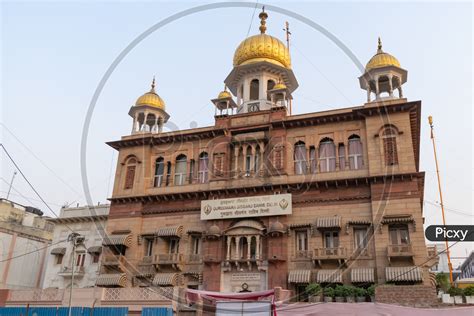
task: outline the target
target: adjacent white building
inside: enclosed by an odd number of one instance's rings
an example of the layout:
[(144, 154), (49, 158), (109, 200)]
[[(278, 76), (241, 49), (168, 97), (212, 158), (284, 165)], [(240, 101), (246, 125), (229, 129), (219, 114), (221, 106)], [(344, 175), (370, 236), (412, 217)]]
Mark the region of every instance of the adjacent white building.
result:
[[(62, 289), (70, 287), (74, 268), (74, 288), (85, 288), (94, 286), (100, 266), (100, 258), (102, 251), (102, 242), (109, 211), (109, 205), (100, 205), (96, 206), (87, 206), (67, 208), (63, 207), (60, 212), (59, 218), (49, 220), (56, 225), (54, 227), (52, 246), (48, 254), (47, 264), (43, 288), (57, 288)], [(84, 237), (82, 242), (77, 245), (74, 254), (72, 242), (68, 241), (68, 237), (73, 231)]]
[(37, 288), (41, 286), (45, 266), (44, 264), (52, 237), (53, 225), (47, 221), (40, 210), (36, 208), (22, 205), (18, 203), (2, 198), (0, 200), (0, 288), (17, 289), (22, 289)]

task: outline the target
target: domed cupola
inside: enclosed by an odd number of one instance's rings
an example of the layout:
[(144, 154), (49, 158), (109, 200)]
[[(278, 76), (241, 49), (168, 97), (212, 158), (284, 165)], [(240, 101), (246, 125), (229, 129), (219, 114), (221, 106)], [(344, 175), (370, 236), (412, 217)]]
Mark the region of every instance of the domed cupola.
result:
[(359, 78), (360, 86), (363, 89), (367, 91), (367, 102), (371, 102), (371, 95), (375, 94), (375, 101), (377, 101), (396, 98), (393, 93), (394, 90), (398, 90), (398, 98), (403, 98), (402, 86), (407, 80), (407, 71), (401, 67), (399, 60), (392, 55), (383, 51), (381, 40), (379, 37), (378, 42), (378, 46), (376, 54), (370, 59), (365, 68), (365, 73)]
[(284, 224), (282, 224), (278, 219), (271, 223), (271, 224), (268, 230), (268, 235), (275, 237), (279, 236), (285, 233), (287, 230)]
[(227, 86), (233, 95), (237, 97), (237, 114), (246, 113), (264, 110), (268, 110), (275, 106), (287, 106), (290, 99), (286, 99), (278, 105), (272, 102), (269, 91), (273, 89), (278, 82), (282, 82), (287, 87), (288, 97), (299, 86), (291, 68), (291, 59), (289, 49), (281, 40), (266, 33), (266, 22), (268, 15), (263, 8), (259, 15), (260, 21), (260, 34), (254, 35), (247, 38), (240, 43), (235, 51), (233, 59), (233, 69), (225, 80)]
[(210, 226), (206, 233), (206, 237), (208, 238), (215, 239), (219, 238), (221, 236), (222, 232), (219, 226), (214, 223), (214, 224)]
[(158, 133), (162, 131), (163, 125), (169, 120), (169, 115), (165, 110), (165, 103), (161, 97), (155, 92), (155, 78), (153, 78), (150, 91), (146, 92), (136, 100), (135, 105), (131, 107), (129, 114), (133, 119), (133, 123), (132, 134), (141, 133)]

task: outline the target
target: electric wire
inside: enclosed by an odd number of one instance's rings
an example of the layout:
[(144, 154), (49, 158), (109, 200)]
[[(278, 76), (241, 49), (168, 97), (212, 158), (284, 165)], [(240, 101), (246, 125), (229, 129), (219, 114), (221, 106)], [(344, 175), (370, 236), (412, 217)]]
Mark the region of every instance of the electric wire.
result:
[[(39, 198), (44, 205), (49, 209), (52, 214), (59, 218), (58, 214), (54, 211), (42, 197), (29, 180), (9, 153), (3, 144), (0, 143), (0, 145), (7, 156), (21, 175), (26, 182), (27, 182), (30, 187)], [(69, 225), (65, 224), (64, 224), (71, 232), (75, 232)]]
[(44, 247), (39, 248), (29, 252), (19, 255), (9, 258), (8, 259), (0, 260), (0, 263), (7, 262), (5, 261), (10, 261), (21, 257), (43, 250), (58, 244), (64, 242), (68, 240), (62, 240), (55, 243), (53, 243)]

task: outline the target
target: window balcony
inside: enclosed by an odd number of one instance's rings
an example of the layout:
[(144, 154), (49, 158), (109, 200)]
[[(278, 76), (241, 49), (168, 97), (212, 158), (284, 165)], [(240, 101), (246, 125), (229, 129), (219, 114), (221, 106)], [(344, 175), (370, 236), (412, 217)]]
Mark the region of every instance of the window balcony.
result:
[(215, 254), (207, 254), (203, 255), (202, 259), (204, 263), (220, 263), (222, 261), (221, 257)]
[(389, 261), (393, 258), (413, 258), (414, 254), (413, 255), (412, 245), (410, 244), (394, 244), (392, 245), (388, 245), (387, 250), (387, 256)]
[(347, 259), (347, 252), (346, 248), (342, 247), (338, 247), (336, 248), (316, 248), (314, 251), (313, 256), (312, 258), (314, 262), (319, 264), (320, 266), (323, 261), (338, 261), (340, 265), (341, 264), (344, 263)]
[(126, 260), (125, 256), (121, 255), (105, 254), (107, 255), (103, 255), (102, 260), (102, 266), (112, 269), (117, 269), (117, 268), (123, 271)]
[[(71, 267), (67, 267), (65, 266), (61, 268), (61, 269), (58, 273), (58, 275), (63, 277), (68, 278), (72, 277), (73, 268), (72, 270)], [(83, 266), (75, 266), (74, 269), (74, 277), (83, 277), (85, 273), (85, 270)]]
[(302, 251), (296, 251), (292, 258), (292, 261), (310, 261), (312, 258), (312, 251), (304, 250), (300, 250)]
[(200, 254), (190, 254), (186, 256), (186, 262), (189, 263), (194, 264), (198, 264), (202, 263), (203, 259), (203, 256)]
[(159, 254), (155, 255), (154, 261), (153, 264), (157, 266), (164, 265), (172, 266), (172, 267), (176, 269), (180, 269), (180, 266), (183, 262), (183, 255), (179, 253), (170, 253), (168, 254)]

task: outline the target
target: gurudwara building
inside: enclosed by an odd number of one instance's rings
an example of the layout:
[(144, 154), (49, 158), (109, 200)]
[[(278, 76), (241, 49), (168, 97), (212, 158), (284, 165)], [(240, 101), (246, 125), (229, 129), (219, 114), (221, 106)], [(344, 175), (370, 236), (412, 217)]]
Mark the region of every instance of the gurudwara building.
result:
[(390, 283), (407, 285), (429, 283), (428, 256), (423, 230), (423, 205), (424, 173), (419, 170), (420, 124), (421, 102), (403, 98), (402, 86), (407, 80), (407, 73), (396, 58), (383, 50), (380, 40), (376, 53), (369, 61), (359, 81), (368, 98), (364, 104), (328, 111), (291, 115), (292, 94), (299, 86), (291, 65), (289, 48), (278, 39), (266, 34), (267, 13), (261, 12), (260, 34), (245, 39), (235, 50), (232, 70), (225, 80), (226, 89), (211, 101), (215, 108), (215, 122), (213, 126), (168, 132), (162, 130), (169, 118), (164, 101), (157, 93), (154, 80), (150, 91), (139, 97), (128, 113), (133, 119), (131, 134), (108, 144), (118, 151), (118, 160), (100, 274), (96, 285), (108, 287), (136, 287), (143, 286), (178, 287), (227, 292), (256, 291), (281, 287), (300, 294), (310, 282), (365, 285)]

